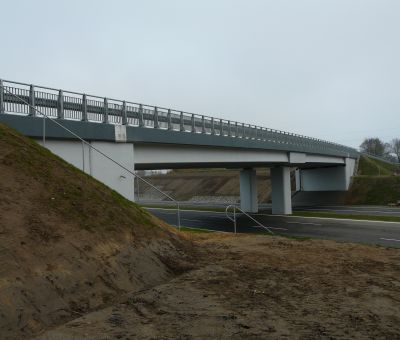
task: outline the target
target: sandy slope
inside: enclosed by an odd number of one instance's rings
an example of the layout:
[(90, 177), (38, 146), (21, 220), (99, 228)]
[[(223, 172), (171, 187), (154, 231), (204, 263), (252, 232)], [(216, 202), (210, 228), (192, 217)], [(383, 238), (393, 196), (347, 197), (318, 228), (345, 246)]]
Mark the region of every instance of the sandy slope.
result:
[(123, 302), (77, 319), (43, 334), (39, 339), (176, 339), (206, 338), (237, 339), (334, 339), (338, 338), (373, 339), (400, 339), (400, 250), (323, 241), (300, 241), (264, 236), (230, 236), (209, 234), (197, 239), (196, 244), (201, 249), (197, 261), (196, 268), (164, 284), (128, 296)]

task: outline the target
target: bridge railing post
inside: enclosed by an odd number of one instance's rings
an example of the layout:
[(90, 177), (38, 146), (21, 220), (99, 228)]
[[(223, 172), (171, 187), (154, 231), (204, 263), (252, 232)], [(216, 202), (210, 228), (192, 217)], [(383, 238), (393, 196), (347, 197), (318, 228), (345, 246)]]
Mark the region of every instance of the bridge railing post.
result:
[(231, 122), (229, 119), (228, 124), (228, 136), (231, 137)]
[(205, 118), (203, 114), (201, 120), (202, 118), (202, 134), (205, 134), (206, 133)]
[(220, 136), (223, 136), (224, 135), (223, 130), (223, 123), (222, 119), (218, 120), (220, 121)]
[(57, 117), (59, 119), (63, 119), (64, 117), (64, 98), (63, 91), (61, 90), (59, 90), (58, 96), (58, 100)]
[(246, 134), (245, 125), (246, 124), (242, 123), (242, 138), (245, 139), (246, 138)]
[(215, 135), (215, 132), (214, 119), (215, 118), (211, 117), (211, 134), (214, 135)]
[(184, 116), (182, 111), (180, 114), (180, 131), (183, 132), (185, 131), (184, 122)]
[(168, 130), (173, 130), (172, 122), (171, 111), (172, 110), (168, 109), (167, 117), (168, 125)]
[(4, 101), (4, 93), (3, 86), (3, 82), (0, 78), (0, 114), (5, 112)]
[(158, 111), (158, 109), (156, 106), (154, 109), (154, 128), (158, 129), (159, 127)]
[(122, 106), (122, 125), (127, 125), (127, 116), (126, 101), (123, 101)]
[(144, 123), (143, 110), (142, 104), (140, 104), (139, 107), (139, 127), (144, 127)]
[(87, 101), (86, 94), (83, 94), (82, 97), (82, 115), (81, 120), (84, 121), (88, 121), (87, 112)]
[(195, 123), (195, 119), (194, 114), (192, 114), (191, 119), (191, 132), (194, 133), (196, 132)]
[(30, 85), (29, 96), (29, 105), (30, 103), (29, 110), (29, 114), (30, 116), (34, 116), (36, 115), (35, 104), (35, 90), (33, 85)]
[(103, 123), (107, 124), (109, 123), (108, 108), (108, 102), (107, 98), (104, 98), (103, 111)]

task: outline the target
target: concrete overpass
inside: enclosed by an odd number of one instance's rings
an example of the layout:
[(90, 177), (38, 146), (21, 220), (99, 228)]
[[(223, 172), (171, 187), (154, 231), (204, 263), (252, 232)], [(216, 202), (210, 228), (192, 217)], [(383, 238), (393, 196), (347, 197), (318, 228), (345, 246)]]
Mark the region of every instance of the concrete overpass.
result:
[(351, 148), (327, 141), (263, 127), (170, 109), (44, 87), (2, 80), (0, 84), (0, 121), (41, 142), (45, 130), (46, 141), (45, 146), (59, 156), (103, 182), (129, 199), (134, 200), (134, 185), (133, 176), (86, 146), (60, 127), (50, 121), (46, 124), (40, 112), (58, 121), (94, 146), (131, 170), (179, 168), (221, 167), (242, 169), (240, 177), (241, 207), (244, 211), (253, 212), (258, 211), (256, 175), (255, 167), (271, 167), (273, 214), (291, 214), (290, 168), (296, 168), (296, 180), (297, 190), (312, 191), (347, 190), (354, 171), (358, 152)]

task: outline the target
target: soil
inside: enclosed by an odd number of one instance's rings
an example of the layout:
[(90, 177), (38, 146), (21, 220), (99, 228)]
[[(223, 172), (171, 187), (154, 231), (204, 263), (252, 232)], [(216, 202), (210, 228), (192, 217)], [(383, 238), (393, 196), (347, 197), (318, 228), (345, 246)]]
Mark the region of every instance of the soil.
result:
[(88, 314), (42, 334), (38, 339), (210, 339), (390, 339), (400, 339), (400, 250), (315, 240), (300, 241), (268, 236), (231, 236), (216, 233), (194, 236), (194, 246), (198, 250), (195, 268), (165, 283), (146, 290), (130, 294), (120, 303)]

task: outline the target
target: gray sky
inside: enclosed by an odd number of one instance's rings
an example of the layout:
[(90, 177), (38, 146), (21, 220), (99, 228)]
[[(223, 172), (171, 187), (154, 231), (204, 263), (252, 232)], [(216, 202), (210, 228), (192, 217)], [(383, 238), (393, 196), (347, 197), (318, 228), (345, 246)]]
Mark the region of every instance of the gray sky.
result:
[(377, 136), (388, 141), (394, 137), (400, 137), (400, 0), (204, 0), (88, 1), (0, 0), (2, 34), (0, 49), (0, 78), (152, 104), (256, 124), (326, 139), (357, 147), (365, 136)]

